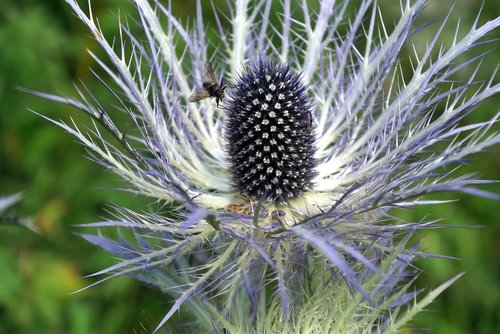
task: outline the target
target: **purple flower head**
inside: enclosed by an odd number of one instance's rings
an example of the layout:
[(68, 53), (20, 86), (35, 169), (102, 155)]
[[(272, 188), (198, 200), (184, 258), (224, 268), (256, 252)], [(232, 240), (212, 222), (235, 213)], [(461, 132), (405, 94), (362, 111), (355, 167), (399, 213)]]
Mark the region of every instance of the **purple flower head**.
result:
[[(500, 26), (500, 18), (479, 25), (478, 20), (462, 38), (455, 37), (448, 48), (440, 47), (440, 35), (447, 18), (423, 50), (416, 50), (411, 74), (403, 76), (400, 63), (402, 47), (412, 45), (412, 38), (422, 29), (414, 24), (428, 0), (401, 1), (401, 16), (394, 26), (386, 26), (377, 14), (376, 1), (363, 0), (351, 18), (347, 10), (349, 1), (322, 0), (318, 12), (309, 9), (305, 0), (293, 12), (291, 1), (283, 1), (279, 24), (273, 26), (269, 19), (273, 0), (228, 2), (228, 17), (214, 12), (221, 45), (210, 54), (199, 0), (194, 29), (186, 29), (160, 1), (135, 0), (139, 33), (121, 21), (118, 41), (103, 35), (90, 10), (88, 15), (74, 0), (67, 0), (76, 15), (88, 28), (107, 56), (104, 61), (91, 54), (107, 75), (99, 78), (120, 111), (126, 113), (132, 124), (127, 132), (115, 122), (114, 109), (100, 103), (86, 88), (78, 88), (78, 99), (35, 93), (43, 97), (70, 105), (90, 115), (96, 127), (84, 132), (77, 123), (51, 120), (78, 138), (88, 148), (92, 158), (127, 181), (132, 192), (169, 206), (172, 210), (149, 213), (116, 207), (115, 218), (91, 225), (129, 228), (134, 231), (135, 242), (86, 235), (87, 239), (124, 260), (96, 274), (132, 275), (179, 296), (159, 328), (192, 296), (223, 298), (222, 312), (230, 318), (240, 313), (233, 307), (243, 294), (249, 302), (250, 318), (255, 319), (258, 307), (266, 297), (278, 301), (285, 320), (291, 317), (297, 304), (304, 300), (304, 279), (312, 276), (346, 286), (372, 306), (378, 302), (374, 294), (381, 289), (367, 285), (372, 275), (381, 274), (380, 262), (397, 250), (399, 259), (421, 255), (415, 248), (399, 249), (396, 238), (416, 230), (436, 227), (432, 222), (401, 222), (389, 215), (389, 209), (439, 203), (426, 200), (423, 196), (433, 192), (455, 191), (495, 198), (500, 196), (474, 188), (485, 181), (454, 173), (466, 157), (499, 143), (500, 135), (487, 131), (498, 120), (498, 114), (479, 124), (463, 125), (459, 123), (474, 107), (500, 90), (500, 84), (490, 81), (477, 84), (474, 76), (450, 86), (455, 74), (481, 57), (461, 63), (459, 57), (483, 42), (488, 33)], [(213, 97), (192, 102), (193, 87), (202, 87), (204, 66), (208, 60), (232, 83), (219, 107)], [(101, 134), (104, 129), (114, 137), (114, 141)], [(268, 297), (268, 286), (274, 293)]]
[(298, 197), (310, 188), (316, 167), (312, 109), (306, 88), (299, 75), (292, 70), (289, 64), (285, 65), (260, 57), (245, 73), (238, 77), (232, 89), (229, 101), (225, 109), (226, 115), (225, 135), (228, 159), (230, 163), (231, 178), (237, 191), (252, 198), (276, 200), (282, 202), (290, 198)]

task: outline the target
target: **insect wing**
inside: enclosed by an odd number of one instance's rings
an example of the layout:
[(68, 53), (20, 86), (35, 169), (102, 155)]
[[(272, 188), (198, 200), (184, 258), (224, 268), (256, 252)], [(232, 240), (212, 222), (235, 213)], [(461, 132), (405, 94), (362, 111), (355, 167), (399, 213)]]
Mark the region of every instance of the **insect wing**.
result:
[(204, 88), (199, 88), (188, 98), (189, 102), (196, 102), (207, 98), (210, 97), (210, 93)]
[(214, 85), (218, 86), (217, 79), (216, 81), (215, 75), (211, 64), (208, 60), (205, 64), (204, 81), (204, 83), (209, 83), (210, 85)]

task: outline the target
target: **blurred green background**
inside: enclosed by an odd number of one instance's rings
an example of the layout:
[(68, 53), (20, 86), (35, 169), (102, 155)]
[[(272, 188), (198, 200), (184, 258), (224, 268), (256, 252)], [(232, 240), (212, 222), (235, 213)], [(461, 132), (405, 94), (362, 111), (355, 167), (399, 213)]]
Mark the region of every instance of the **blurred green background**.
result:
[[(69, 294), (96, 280), (85, 276), (114, 263), (114, 259), (85, 242), (76, 234), (86, 231), (71, 225), (96, 221), (106, 215), (106, 205), (112, 202), (134, 208), (144, 204), (143, 200), (109, 189), (122, 185), (118, 179), (84, 157), (86, 152), (71, 136), (31, 112), (27, 108), (55, 118), (69, 113), (79, 121), (84, 121), (84, 116), (57, 104), (44, 101), (17, 91), (16, 86), (62, 94), (73, 94), (73, 83), (81, 79), (99, 96), (104, 93), (88, 69), (97, 67), (85, 50), (87, 48), (99, 54), (98, 46), (62, 0), (24, 0), (3, 2), (0, 15), (0, 197), (22, 191), (26, 199), (11, 213), (34, 216), (42, 235), (14, 226), (0, 226), (0, 333), (141, 333), (152, 329), (167, 311), (168, 298), (130, 278), (118, 278), (76, 294)], [(418, 282), (418, 287), (435, 287), (462, 271), (467, 273), (412, 323), (415, 328), (428, 328), (430, 333), (500, 333), (500, 202), (454, 194), (446, 197), (460, 200), (450, 204), (424, 208), (405, 214), (408, 219), (429, 218), (447, 218), (445, 224), (467, 226), (484, 226), (476, 229), (453, 229), (428, 231), (420, 234), (423, 250), (459, 257), (460, 261), (440, 260), (425, 260), (418, 263), (423, 270)], [(119, 10), (122, 16), (133, 11), (129, 1), (111, 0), (94, 0), (93, 8), (107, 37), (116, 35), (116, 14)], [(456, 5), (443, 39), (450, 41), (459, 18), (463, 33), (468, 29), (481, 5), (480, 1), (455, 0)], [(498, 153), (490, 152), (476, 156), (463, 170), (477, 171), (486, 179), (500, 179), (500, 159)], [(500, 99), (496, 97), (481, 105), (465, 122), (485, 121), (499, 111)], [(479, 72), (479, 78), (487, 80), (500, 60), (500, 49), (491, 44), (481, 50), (491, 50)], [(452, 1), (435, 0), (430, 2), (420, 21), (427, 22), (444, 16)], [(172, 1), (174, 11), (184, 23), (193, 18), (195, 1)], [(500, 15), (500, 1), (485, 1), (481, 23)], [(400, 10), (396, 1), (380, 1), (389, 26)], [(423, 46), (435, 27), (419, 34), (413, 41)], [(204, 1), (206, 21), (212, 20), (210, 2)], [(407, 328), (407, 333), (418, 333), (420, 329)], [(499, 186), (490, 186), (488, 190), (500, 192)], [(465, 80), (473, 67), (461, 74)], [(216, 5), (225, 8), (223, 1), (214, 1)], [(490, 38), (500, 37), (499, 31)]]

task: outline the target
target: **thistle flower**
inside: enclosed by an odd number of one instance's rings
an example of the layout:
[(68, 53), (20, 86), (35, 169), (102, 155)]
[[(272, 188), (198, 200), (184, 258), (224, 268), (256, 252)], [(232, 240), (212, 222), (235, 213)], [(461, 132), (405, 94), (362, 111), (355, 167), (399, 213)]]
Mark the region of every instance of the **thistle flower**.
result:
[[(134, 126), (127, 132), (115, 122), (112, 109), (101, 104), (88, 90), (78, 88), (79, 98), (69, 98), (40, 93), (34, 94), (81, 109), (95, 120), (95, 128), (84, 132), (74, 122), (52, 121), (80, 139), (95, 160), (130, 183), (131, 191), (169, 206), (169, 210), (150, 213), (115, 207), (114, 219), (89, 225), (97, 227), (112, 226), (131, 228), (136, 242), (86, 235), (86, 239), (121, 257), (123, 261), (94, 275), (111, 274), (100, 281), (127, 273), (179, 296), (158, 329), (192, 296), (224, 298), (220, 310), (226, 319), (234, 318), (241, 295), (249, 302), (248, 319), (258, 319), (257, 311), (266, 298), (278, 303), (284, 319), (291, 319), (305, 299), (304, 281), (315, 285), (321, 276), (326, 285), (343, 283), (368, 304), (377, 305), (377, 287), (366, 285), (372, 275), (381, 275), (380, 263), (391, 254), (401, 261), (407, 256), (425, 255), (412, 248), (400, 249), (397, 239), (409, 232), (438, 226), (431, 222), (403, 223), (391, 217), (389, 209), (436, 203), (421, 197), (432, 192), (454, 191), (495, 198), (500, 197), (473, 187), (486, 182), (454, 173), (464, 158), (500, 142), (500, 135), (488, 133), (498, 115), (483, 123), (464, 126), (459, 123), (477, 105), (500, 90), (498, 82), (475, 83), (474, 75), (466, 82), (447, 86), (454, 74), (483, 56), (459, 64), (457, 58), (481, 43), (485, 36), (500, 25), (500, 17), (479, 26), (478, 19), (463, 38), (455, 37), (448, 49), (437, 45), (446, 20), (422, 53), (415, 51), (411, 77), (402, 77), (400, 61), (402, 47), (411, 45), (411, 37), (421, 29), (414, 25), (427, 0), (401, 1), (402, 15), (394, 27), (386, 27), (378, 15), (375, 1), (363, 0), (351, 21), (347, 20), (348, 1), (323, 0), (317, 13), (309, 11), (306, 1), (300, 4), (301, 13), (291, 12), (291, 1), (283, 1), (281, 24), (274, 26), (268, 21), (272, 2), (239, 0), (229, 5), (229, 17), (222, 17), (214, 10), (221, 45), (210, 54), (199, 2), (195, 27), (188, 31), (160, 1), (136, 0), (140, 36), (121, 22), (119, 44), (104, 37), (90, 9), (88, 14), (73, 0), (67, 0), (78, 18), (83, 21), (106, 54), (106, 62), (91, 54), (109, 77), (99, 79)], [(193, 87), (202, 85), (204, 65), (208, 59), (232, 83), (220, 109), (212, 99), (188, 103)], [(101, 134), (103, 129), (112, 134), (120, 145), (114, 144)], [(341, 23), (349, 22), (345, 35), (341, 31)], [(267, 285), (275, 292), (266, 297)]]
[(281, 201), (298, 197), (308, 190), (314, 177), (315, 157), (314, 135), (312, 131), (312, 118), (310, 101), (305, 88), (298, 75), (292, 72), (289, 65), (280, 65), (275, 62), (259, 59), (256, 64), (250, 65), (250, 70), (239, 78), (233, 88), (233, 93), (227, 107), (226, 135), (227, 157), (231, 164), (230, 170), (235, 190), (251, 198), (276, 200)]

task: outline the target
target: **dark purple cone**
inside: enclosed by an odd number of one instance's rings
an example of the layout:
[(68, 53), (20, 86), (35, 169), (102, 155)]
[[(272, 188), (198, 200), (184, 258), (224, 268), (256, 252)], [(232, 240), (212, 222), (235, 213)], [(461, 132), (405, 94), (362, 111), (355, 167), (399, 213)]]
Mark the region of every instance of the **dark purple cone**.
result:
[(311, 187), (311, 181), (316, 174), (315, 143), (311, 105), (305, 86), (299, 74), (293, 71), (288, 64), (282, 64), (259, 57), (259, 60), (251, 65), (246, 72), (237, 78), (235, 84), (231, 88), (225, 107), (227, 114), (225, 134), (233, 186), (241, 193), (253, 198), (283, 202), (288, 199), (300, 196)]

